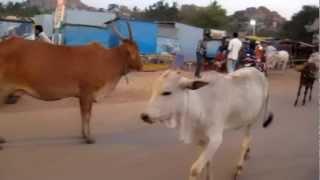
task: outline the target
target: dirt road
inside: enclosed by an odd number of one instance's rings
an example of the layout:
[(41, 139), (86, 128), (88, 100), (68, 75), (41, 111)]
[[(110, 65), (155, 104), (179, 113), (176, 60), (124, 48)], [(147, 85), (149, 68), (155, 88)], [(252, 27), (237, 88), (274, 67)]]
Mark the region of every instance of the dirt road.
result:
[[(28, 98), (23, 98), (18, 104), (2, 108), (0, 115), (0, 132), (9, 142), (0, 153), (0, 180), (140, 180), (187, 180), (190, 166), (197, 157), (196, 148), (190, 145), (185, 145), (178, 141), (175, 132), (159, 125), (154, 126), (146, 125), (137, 117), (145, 105), (152, 81), (160, 73), (141, 73), (130, 76), (130, 84), (121, 83), (115, 93), (106, 101), (95, 106), (92, 123), (93, 131), (97, 141), (94, 145), (81, 144), (80, 133), (80, 118), (77, 101), (70, 99), (49, 103), (42, 102)], [(241, 180), (315, 180), (319, 178), (318, 151), (318, 121), (317, 96), (318, 90), (314, 91), (314, 99), (304, 107), (293, 108), (293, 104), (298, 84), (298, 74), (292, 70), (285, 73), (273, 72), (270, 77), (271, 93), (271, 106), (275, 114), (275, 122), (267, 129), (262, 129), (260, 123), (254, 131), (251, 157), (245, 165)], [(240, 130), (225, 133), (224, 142), (214, 158), (214, 180), (230, 180), (240, 153), (240, 142), (243, 134)]]

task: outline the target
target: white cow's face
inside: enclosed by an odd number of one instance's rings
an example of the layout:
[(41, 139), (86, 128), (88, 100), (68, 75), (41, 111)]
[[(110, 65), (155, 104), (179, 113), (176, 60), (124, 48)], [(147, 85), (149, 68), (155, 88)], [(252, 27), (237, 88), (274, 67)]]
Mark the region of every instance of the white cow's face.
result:
[(177, 115), (181, 114), (184, 106), (184, 96), (186, 95), (186, 91), (190, 90), (190, 89), (194, 90), (199, 88), (209, 83), (198, 81), (194, 81), (181, 76), (181, 72), (171, 71), (167, 71), (163, 73), (153, 85), (152, 94), (151, 98), (145, 112), (141, 113), (141, 119), (146, 122), (149, 123), (159, 122), (164, 123), (171, 127), (176, 127), (176, 121), (175, 119)]

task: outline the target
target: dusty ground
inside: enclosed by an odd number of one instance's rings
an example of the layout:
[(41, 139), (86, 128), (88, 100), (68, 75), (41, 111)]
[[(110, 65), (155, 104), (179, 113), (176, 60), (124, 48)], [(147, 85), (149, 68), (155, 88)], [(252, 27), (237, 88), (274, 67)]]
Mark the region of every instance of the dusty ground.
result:
[[(130, 82), (129, 86), (122, 81), (113, 95), (102, 103), (95, 105), (92, 124), (97, 143), (93, 145), (81, 144), (79, 139), (80, 125), (80, 117), (76, 99), (70, 99), (47, 103), (25, 97), (18, 104), (2, 108), (0, 115), (0, 132), (9, 142), (0, 153), (0, 180), (107, 180), (186, 180), (191, 163), (197, 156), (196, 150), (193, 146), (180, 144), (177, 140), (175, 132), (160, 126), (150, 126), (143, 123), (138, 117), (149, 95), (152, 82), (161, 73), (136, 73), (129, 76)], [(265, 130), (259, 125), (253, 132), (253, 142), (251, 158), (246, 164), (241, 180), (315, 180), (319, 177), (318, 152), (318, 135), (317, 90), (313, 93), (315, 98), (304, 107), (293, 108), (293, 104), (298, 84), (298, 74), (292, 70), (285, 73), (273, 72), (270, 77), (271, 87), (271, 106), (275, 114), (275, 121), (269, 129)], [(214, 158), (214, 179), (221, 180), (230, 180), (238, 158), (240, 149), (241, 131), (226, 132), (223, 144)]]

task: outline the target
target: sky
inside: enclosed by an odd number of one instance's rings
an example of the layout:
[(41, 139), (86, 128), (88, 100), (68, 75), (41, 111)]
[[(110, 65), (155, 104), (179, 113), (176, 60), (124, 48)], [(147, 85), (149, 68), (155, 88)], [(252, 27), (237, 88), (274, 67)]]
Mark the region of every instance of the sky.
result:
[[(301, 9), (303, 5), (319, 5), (319, 0), (217, 0), (219, 4), (221, 4), (227, 11), (228, 15), (232, 14), (236, 11), (245, 9), (248, 7), (255, 7), (264, 6), (272, 10), (276, 11), (285, 18), (290, 19), (293, 14), (297, 12)], [(107, 8), (109, 3), (113, 3), (118, 4), (125, 5), (131, 8), (138, 6), (141, 10), (148, 6), (158, 1), (159, 0), (80, 0), (84, 3), (90, 6), (101, 8)], [(173, 2), (177, 1), (179, 5), (184, 4), (195, 4), (201, 6), (205, 6), (214, 0), (165, 0), (168, 2)], [(6, 2), (10, 0), (0, 0), (0, 2)], [(24, 1), (22, 0), (12, 0), (15, 1)]]

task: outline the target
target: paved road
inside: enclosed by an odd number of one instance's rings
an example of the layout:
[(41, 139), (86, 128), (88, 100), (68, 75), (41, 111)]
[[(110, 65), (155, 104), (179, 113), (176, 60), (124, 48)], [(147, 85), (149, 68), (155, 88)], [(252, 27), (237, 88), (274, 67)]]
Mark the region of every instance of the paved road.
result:
[[(86, 145), (79, 142), (80, 123), (78, 110), (73, 100), (59, 101), (52, 106), (35, 100), (25, 99), (19, 104), (5, 108), (0, 115), (0, 133), (10, 141), (0, 153), (0, 180), (136, 180), (187, 180), (188, 172), (192, 162), (197, 157), (196, 148), (190, 145), (184, 145), (178, 142), (174, 131), (160, 126), (152, 126), (144, 124), (139, 120), (138, 115), (145, 105), (145, 101), (113, 104), (103, 103), (94, 107), (93, 128), (97, 141), (96, 145)], [(251, 158), (246, 164), (240, 180), (318, 180), (318, 146), (317, 97), (305, 107), (294, 108), (292, 105), (296, 91), (298, 78), (295, 72), (291, 71), (285, 74), (273, 72), (271, 76), (271, 106), (275, 114), (275, 120), (271, 127), (265, 130), (259, 124), (253, 133), (253, 142)], [(214, 180), (230, 180), (238, 158), (240, 149), (241, 131), (226, 132), (224, 142), (214, 158)], [(312, 94), (317, 95), (317, 91)]]

